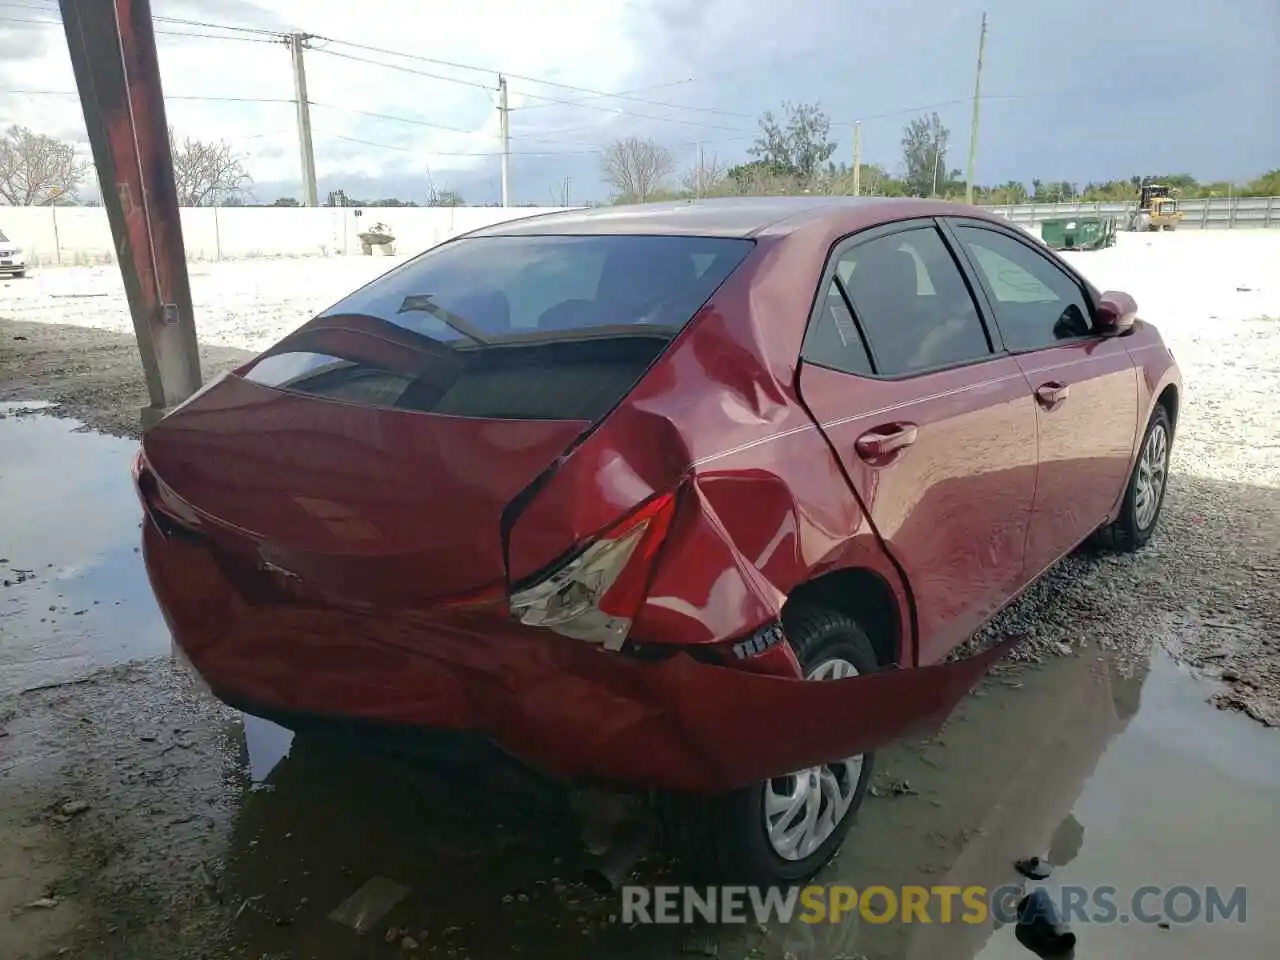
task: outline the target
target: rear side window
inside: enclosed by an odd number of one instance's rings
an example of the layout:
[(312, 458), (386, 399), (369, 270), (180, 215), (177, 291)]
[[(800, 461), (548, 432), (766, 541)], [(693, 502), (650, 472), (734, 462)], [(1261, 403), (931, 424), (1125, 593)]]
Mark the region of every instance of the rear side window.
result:
[(887, 376), (903, 375), (981, 359), (991, 354), (991, 347), (974, 302), (957, 264), (934, 227), (922, 227), (892, 234), (862, 243), (843, 253), (836, 265), (836, 273), (843, 281), (869, 343), (876, 374)]
[(956, 226), (956, 232), (974, 262), (993, 300), (997, 323), (1007, 346), (1014, 351), (1033, 350), (1051, 346), (1058, 341), (1090, 336), (1092, 330), (1089, 309), (1082, 289), (1071, 277), (1027, 245), (993, 230)]
[(873, 373), (869, 356), (838, 279), (833, 276), (819, 305), (819, 313), (807, 330), (802, 355), (806, 361), (850, 374), (869, 374)]
[(482, 237), (457, 240), (423, 254), (343, 299), (283, 342), (248, 372), (247, 379), (274, 387), (366, 404), (475, 417), (513, 419), (598, 419), (618, 401), (750, 252), (754, 242), (744, 239), (623, 235)]

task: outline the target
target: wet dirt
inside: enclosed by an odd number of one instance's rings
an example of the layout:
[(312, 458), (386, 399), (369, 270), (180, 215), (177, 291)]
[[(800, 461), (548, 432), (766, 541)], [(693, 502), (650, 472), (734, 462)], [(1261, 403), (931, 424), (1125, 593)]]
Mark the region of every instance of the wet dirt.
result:
[[(120, 437), (137, 437), (141, 408), (150, 404), (135, 338), (104, 330), (38, 322), (14, 321), (0, 317), (0, 401), (52, 401), (58, 405), (52, 410), (55, 416), (76, 418), (98, 431)], [(201, 370), (207, 379), (232, 368), (253, 356), (248, 351), (202, 344), (200, 351)]]
[[(0, 953), (6, 960), (160, 958), (542, 957), (1009, 958), (1029, 955), (1006, 926), (874, 924), (627, 928), (618, 923), (619, 898), (598, 896), (577, 881), (578, 826), (559, 794), (533, 792), (487, 771), (435, 766), (343, 738), (293, 735), (212, 702), (175, 661), (135, 551), (140, 513), (128, 479), (133, 443), (86, 432), (23, 403), (0, 410), (0, 617)], [(1079, 554), (1066, 560), (989, 628), (1027, 639), (1014, 661), (998, 666), (935, 737), (881, 753), (879, 787), (823, 881), (856, 885), (1016, 883), (1015, 858), (1048, 853), (1059, 866), (1050, 883), (1111, 884), (1123, 894), (1144, 884), (1248, 887), (1249, 920), (1244, 925), (1077, 924), (1079, 957), (1277, 956), (1277, 896), (1266, 883), (1280, 832), (1272, 807), (1280, 772), (1280, 739), (1265, 721), (1280, 634), (1274, 578), (1280, 514), (1275, 488), (1213, 480), (1176, 466), (1160, 535), (1135, 556)], [(81, 403), (109, 402), (96, 422), (129, 433), (142, 402), (103, 386)], [(1216, 677), (1232, 669), (1253, 678), (1252, 710), (1217, 710), (1211, 700), (1243, 687)], [(20, 399), (74, 395), (73, 372)], [(641, 866), (644, 882), (664, 882), (678, 868), (656, 858)], [(0, 349), (0, 376), (20, 365)], [(56, 333), (65, 350), (75, 335)]]

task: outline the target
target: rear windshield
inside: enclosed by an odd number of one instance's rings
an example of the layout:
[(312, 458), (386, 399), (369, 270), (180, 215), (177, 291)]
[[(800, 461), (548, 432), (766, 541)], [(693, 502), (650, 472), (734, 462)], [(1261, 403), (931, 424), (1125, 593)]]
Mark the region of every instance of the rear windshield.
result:
[(346, 297), (282, 343), (248, 372), (247, 379), (274, 387), (368, 404), (484, 418), (596, 420), (614, 406), (753, 248), (745, 239), (617, 235), (484, 237), (455, 240), (423, 254)]

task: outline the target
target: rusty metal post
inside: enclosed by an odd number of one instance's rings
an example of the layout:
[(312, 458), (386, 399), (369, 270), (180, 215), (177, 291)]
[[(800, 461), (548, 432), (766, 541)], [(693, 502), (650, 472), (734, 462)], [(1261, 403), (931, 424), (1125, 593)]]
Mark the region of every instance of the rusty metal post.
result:
[(200, 388), (201, 373), (177, 196), (149, 0), (60, 0), (62, 18), (91, 147), (136, 335), (151, 403), (141, 411), (144, 429)]

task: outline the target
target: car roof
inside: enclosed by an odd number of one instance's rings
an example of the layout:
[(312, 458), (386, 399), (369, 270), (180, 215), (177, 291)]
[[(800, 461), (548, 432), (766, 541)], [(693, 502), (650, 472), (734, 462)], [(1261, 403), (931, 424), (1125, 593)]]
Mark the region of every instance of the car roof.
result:
[(535, 215), (488, 226), (471, 232), (468, 236), (608, 235), (614, 234), (749, 237), (762, 233), (785, 234), (818, 221), (848, 222), (859, 227), (912, 216), (927, 216), (947, 213), (986, 216), (973, 207), (911, 198), (824, 196), (721, 198), (590, 208)]

